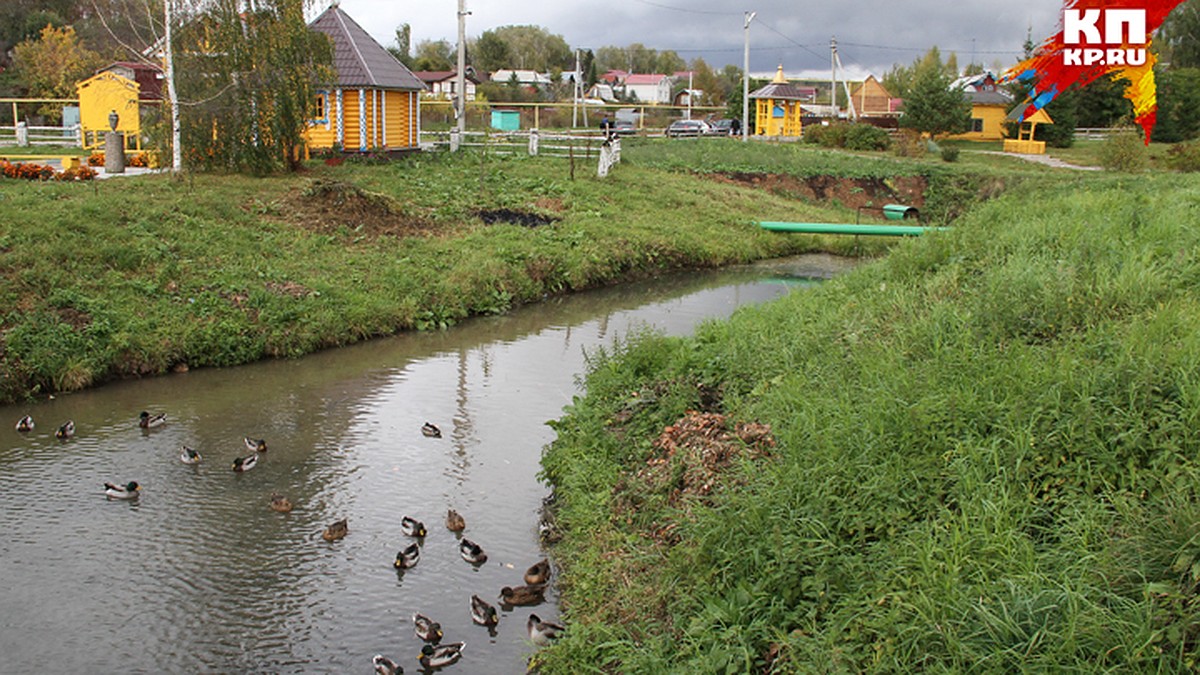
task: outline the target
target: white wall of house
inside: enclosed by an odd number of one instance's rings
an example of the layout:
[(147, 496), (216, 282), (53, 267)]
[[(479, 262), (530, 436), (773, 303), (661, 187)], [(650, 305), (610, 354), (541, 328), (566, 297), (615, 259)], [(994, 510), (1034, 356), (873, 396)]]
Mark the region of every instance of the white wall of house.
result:
[(669, 78), (664, 77), (655, 84), (630, 84), (627, 79), (625, 87), (626, 94), (635, 94), (638, 102), (649, 103), (669, 103), (671, 99), (671, 86)]

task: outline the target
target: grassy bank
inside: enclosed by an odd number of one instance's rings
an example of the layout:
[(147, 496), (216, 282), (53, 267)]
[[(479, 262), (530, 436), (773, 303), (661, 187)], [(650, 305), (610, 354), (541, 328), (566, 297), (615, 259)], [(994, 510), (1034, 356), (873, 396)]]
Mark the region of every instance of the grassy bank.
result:
[[(155, 176), (72, 184), (0, 181), (0, 402), (56, 391), (73, 390), (115, 378), (163, 373), (175, 369), (239, 364), (267, 357), (291, 356), (404, 330), (442, 327), (474, 314), (493, 313), (556, 294), (687, 267), (710, 267), (813, 250), (866, 254), (884, 251), (887, 242), (765, 234), (753, 225), (754, 219), (848, 220), (855, 216), (850, 209), (812, 204), (639, 161), (626, 161), (605, 180), (595, 178), (594, 160), (577, 163), (577, 180), (571, 180), (567, 160), (512, 158), (467, 154), (414, 156), (390, 164), (329, 166), (315, 161), (307, 174), (280, 177), (192, 176), (179, 181)], [(759, 148), (765, 158), (776, 150)]]
[(557, 560), (569, 638), (538, 656), (544, 672), (1195, 672), (1200, 644), (1200, 424), (1200, 234), (1192, 224), (1200, 190), (1187, 178), (1086, 176), (1053, 190), (1026, 190), (989, 202), (962, 219), (954, 231), (905, 242), (882, 260), (811, 290), (706, 326), (691, 340), (638, 335), (592, 357), (586, 392), (555, 425), (560, 435), (543, 459), (544, 474), (556, 487)]

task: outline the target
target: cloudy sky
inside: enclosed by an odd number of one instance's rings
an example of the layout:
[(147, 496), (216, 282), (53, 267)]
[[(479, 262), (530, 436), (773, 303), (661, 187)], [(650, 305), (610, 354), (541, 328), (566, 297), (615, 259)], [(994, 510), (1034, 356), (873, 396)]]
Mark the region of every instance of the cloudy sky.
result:
[[(676, 50), (686, 61), (701, 55), (712, 67), (742, 63), (744, 11), (758, 13), (750, 28), (751, 72), (773, 71), (780, 62), (788, 73), (829, 71), (830, 38), (836, 36), (842, 61), (848, 70), (881, 74), (897, 62), (908, 64), (935, 44), (945, 53), (956, 52), (962, 65), (973, 60), (986, 66), (1014, 64), (1031, 25), (1036, 43), (1056, 32), (1062, 7), (1061, 0), (768, 0), (609, 0), (466, 0), (468, 38), (502, 25), (538, 25), (564, 37), (572, 47), (625, 46), (637, 42), (659, 50)], [(425, 0), (399, 3), (392, 0), (340, 0), (341, 7), (383, 45), (393, 44), (395, 27), (407, 22), (412, 26), (413, 46), (425, 39), (456, 41), (457, 0)], [(319, 11), (333, 0), (318, 0)]]

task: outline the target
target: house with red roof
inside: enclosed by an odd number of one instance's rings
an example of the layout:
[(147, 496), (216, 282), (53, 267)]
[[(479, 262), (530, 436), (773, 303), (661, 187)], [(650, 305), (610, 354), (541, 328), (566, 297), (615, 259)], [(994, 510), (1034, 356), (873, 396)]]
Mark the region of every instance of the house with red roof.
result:
[(663, 74), (628, 74), (624, 81), (624, 89), (626, 96), (636, 97), (637, 101), (642, 103), (665, 104), (671, 101), (672, 78)]

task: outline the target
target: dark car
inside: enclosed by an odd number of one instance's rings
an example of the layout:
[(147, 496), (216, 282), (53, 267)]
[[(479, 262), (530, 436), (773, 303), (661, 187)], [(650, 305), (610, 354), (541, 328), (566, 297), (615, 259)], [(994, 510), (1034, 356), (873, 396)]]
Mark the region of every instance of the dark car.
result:
[(709, 126), (706, 122), (699, 120), (678, 120), (671, 123), (667, 128), (665, 133), (669, 137), (694, 136), (706, 135), (711, 132)]
[(732, 119), (719, 119), (710, 122), (710, 134), (714, 135), (731, 136), (740, 133), (740, 125), (736, 125), (736, 120)]

